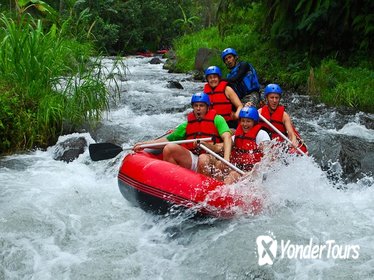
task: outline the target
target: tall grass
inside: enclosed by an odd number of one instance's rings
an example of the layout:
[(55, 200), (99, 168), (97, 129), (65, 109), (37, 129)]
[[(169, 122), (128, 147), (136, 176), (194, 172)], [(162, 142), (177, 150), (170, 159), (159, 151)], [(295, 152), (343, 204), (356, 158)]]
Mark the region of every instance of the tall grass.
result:
[(358, 67), (354, 68), (345, 68), (341, 66), (333, 59), (327, 59), (322, 62), (320, 67), (316, 69), (314, 77), (317, 90), (320, 99), (327, 104), (335, 106), (338, 105), (342, 105), (358, 109), (369, 112), (374, 112), (374, 99), (372, 98), (372, 94), (374, 86), (374, 72), (366, 68), (362, 68)]
[[(0, 19), (0, 148), (0, 152), (28, 149), (38, 146), (44, 147), (53, 143), (62, 132), (69, 132), (86, 122), (96, 121), (108, 105), (108, 93), (104, 83), (98, 76), (94, 63), (89, 63), (89, 58), (93, 53), (92, 47), (88, 44), (77, 43), (74, 39), (65, 39), (54, 25), (45, 32), (41, 21), (35, 21), (29, 17), (24, 17), (19, 24), (3, 15)], [(59, 86), (62, 80), (65, 86)]]
[(199, 48), (206, 48), (215, 49), (217, 52), (217, 56), (213, 58), (210, 64), (219, 66), (220, 62), (219, 58), (219, 54), (223, 43), (219, 40), (218, 33), (218, 29), (215, 27), (207, 29), (204, 29), (194, 34), (186, 35), (175, 40), (174, 45), (176, 50), (176, 54), (178, 59), (177, 70), (186, 72), (190, 70), (194, 69), (194, 64), (196, 55)]

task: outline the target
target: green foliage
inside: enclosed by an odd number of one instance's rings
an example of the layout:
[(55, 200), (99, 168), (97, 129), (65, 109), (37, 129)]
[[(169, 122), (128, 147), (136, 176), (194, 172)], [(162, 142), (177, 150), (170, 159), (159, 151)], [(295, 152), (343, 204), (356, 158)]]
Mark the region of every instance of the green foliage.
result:
[[(18, 132), (24, 131), (24, 120), (29, 118), (28, 112), (18, 110), (18, 105), (20, 102), (19, 96), (3, 81), (0, 80), (0, 142), (0, 154), (13, 148), (19, 149), (23, 147), (21, 143), (24, 143), (23, 134)], [(11, 147), (16, 143), (17, 143), (17, 147)]]
[(258, 24), (258, 20), (257, 16), (264, 16), (258, 13), (259, 5), (253, 1), (243, 1), (221, 0), (217, 13), (217, 24), (219, 31), (220, 37), (225, 37), (229, 35), (234, 33), (233, 31), (239, 26), (247, 25), (247, 29), (251, 28), (255, 28)]
[(78, 44), (76, 41), (64, 39), (54, 26), (47, 32), (43, 32), (43, 26), (40, 20), (34, 21), (28, 17), (22, 17), (21, 25), (12, 20), (2, 16), (0, 20), (0, 88), (1, 92), (0, 129), (0, 148), (2, 152), (10, 150), (29, 149), (35, 146), (44, 147), (55, 142), (58, 136), (63, 132), (70, 132), (85, 122), (90, 122), (98, 119), (102, 111), (107, 108), (108, 100), (108, 93), (100, 76), (93, 70), (97, 67), (95, 63), (87, 64), (92, 51), (89, 45)]
[(119, 38), (119, 34), (120, 28), (118, 25), (114, 24), (106, 23), (102, 18), (97, 16), (92, 31), (95, 36), (96, 46), (97, 46), (99, 50), (105, 51), (107, 53), (115, 53), (113, 46), (114, 45), (118, 42)]
[(337, 63), (336, 60), (328, 59), (322, 62), (321, 67), (315, 71), (315, 83), (317, 86), (317, 92), (319, 92), (321, 100), (326, 103), (333, 106), (342, 105), (351, 107), (370, 112), (374, 112), (374, 101), (372, 97), (372, 93), (374, 86), (374, 71), (363, 68), (344, 68)]
[(23, 16), (28, 10), (34, 8), (38, 11), (42, 13), (47, 13), (54, 16), (56, 15), (56, 11), (49, 5), (46, 2), (38, 0), (17, 0), (15, 1), (16, 7), (17, 12), (18, 10), (19, 16)]
[[(222, 48), (222, 43), (219, 37), (217, 28), (207, 28), (209, 29), (204, 29), (196, 33), (190, 35), (186, 35), (175, 40), (173, 44), (176, 49), (176, 54), (178, 61), (177, 70), (182, 72), (186, 72), (194, 69), (194, 63), (196, 54), (199, 48), (207, 48), (216, 49), (218, 53)], [(210, 63), (217, 66), (222, 63), (218, 54), (217, 57)]]
[(338, 0), (320, 0), (316, 1), (310, 0), (297, 1), (293, 0), (284, 1), (276, 0), (264, 0), (263, 2), (268, 11), (263, 27), (263, 31), (268, 34), (276, 45), (283, 49), (293, 49), (301, 51), (308, 51), (312, 55), (319, 57), (334, 54), (338, 54), (337, 59), (344, 61), (350, 56), (352, 52), (357, 50), (370, 51), (373, 47), (374, 30), (373, 1), (369, 0), (363, 0), (359, 1), (349, 0), (342, 1)]
[(187, 16), (184, 10), (181, 5), (178, 5), (182, 13), (183, 17), (175, 20), (174, 19), (173, 24), (177, 26), (182, 30), (183, 34), (191, 33), (194, 29), (196, 25), (195, 26), (195, 21), (201, 20), (196, 16), (187, 17)]
[(179, 17), (180, 11), (174, 0), (150, 0), (146, 2), (139, 0), (130, 0), (126, 1), (112, 0), (100, 0), (94, 1), (82, 0), (75, 3), (73, 10), (75, 14), (79, 14), (86, 9), (89, 11), (88, 18), (85, 25), (90, 27), (89, 29), (96, 43), (96, 46), (102, 51), (109, 54), (119, 54), (133, 52), (141, 48), (146, 48), (157, 49), (162, 45), (169, 45), (172, 39), (181, 32), (171, 23)]
[(209, 48), (217, 51), (217, 55), (210, 61), (211, 65), (216, 65), (220, 67), (224, 75), (229, 73), (221, 59), (220, 54), (223, 49), (230, 47), (236, 49), (241, 60), (250, 62), (256, 69), (261, 81), (265, 83), (270, 82), (282, 81), (284, 87), (298, 87), (306, 82), (309, 72), (309, 65), (307, 61), (307, 57), (294, 52), (285, 54), (281, 56), (274, 47), (267, 43), (260, 44), (260, 35), (245, 24), (237, 25), (222, 41), (217, 28), (211, 28), (205, 29), (193, 34), (181, 37), (175, 40), (174, 44), (178, 61), (176, 67), (179, 72), (186, 72), (194, 69), (194, 62), (196, 54), (199, 48)]
[(73, 38), (83, 43), (88, 41), (93, 36), (91, 31), (94, 25), (95, 27), (95, 22), (91, 22), (91, 15), (88, 8), (78, 11), (72, 7), (67, 18), (63, 18), (61, 23), (59, 24), (60, 28), (61, 36), (66, 37)]
[[(374, 75), (372, 68), (373, 62), (368, 58), (367, 53), (353, 53), (352, 58), (355, 62), (356, 67), (339, 66), (336, 58), (325, 60), (321, 63), (315, 60), (311, 61), (310, 53), (292, 49), (281, 51), (262, 35), (254, 25), (240, 24), (232, 25), (232, 29), (228, 29), (224, 37), (220, 37), (217, 28), (209, 28), (177, 39), (174, 44), (178, 60), (177, 69), (187, 71), (194, 69), (194, 61), (198, 48), (203, 47), (218, 50), (217, 57), (212, 60), (212, 64), (220, 66), (224, 73), (228, 72), (218, 54), (226, 47), (236, 48), (241, 60), (250, 62), (256, 69), (262, 85), (272, 82), (280, 83), (284, 89), (295, 88), (302, 92), (306, 92), (306, 88), (309, 87), (309, 93), (318, 98), (318, 100), (334, 106), (342, 105), (358, 108), (356, 109), (372, 112), (374, 107), (373, 100), (370, 96), (373, 87)], [(258, 18), (261, 9), (255, 5), (249, 18)]]
[(173, 39), (185, 33), (198, 30), (205, 26), (210, 26), (215, 23), (217, 9), (221, 0), (194, 0), (190, 1), (178, 0), (150, 0), (146, 1), (138, 0), (51, 0), (47, 1), (33, 0), (10, 0), (0, 5), (0, 9), (13, 15), (30, 14), (34, 18), (41, 19), (45, 27), (55, 24), (59, 30), (61, 29), (65, 36), (69, 36), (81, 42), (94, 39), (97, 49), (105, 53), (112, 55), (130, 53), (143, 49), (156, 50), (160, 48), (170, 47)]
[[(200, 19), (206, 14), (208, 14), (207, 25), (212, 23), (212, 13), (215, 12), (202, 7), (200, 1), (151, 0), (147, 1), (137, 0), (98, 0), (94, 1), (86, 0), (80, 0), (78, 1), (70, 0), (66, 6), (60, 12), (61, 17), (66, 14), (66, 10), (70, 10), (69, 14), (71, 29), (74, 34), (78, 34), (81, 29), (95, 40), (98, 49), (108, 54), (115, 54), (132, 53), (139, 49), (146, 49), (157, 50), (158, 48), (170, 46), (173, 39), (186, 32), (201, 29)], [(208, 7), (216, 7), (218, 0), (204, 0)], [(59, 7), (55, 3), (54, 8)], [(80, 16), (83, 12), (84, 18)]]

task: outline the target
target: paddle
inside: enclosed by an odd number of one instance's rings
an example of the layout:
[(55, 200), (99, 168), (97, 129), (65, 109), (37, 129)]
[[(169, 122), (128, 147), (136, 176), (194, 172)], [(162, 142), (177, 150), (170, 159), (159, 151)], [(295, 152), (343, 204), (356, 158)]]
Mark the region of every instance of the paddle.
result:
[[(123, 151), (123, 147), (110, 143), (97, 143), (93, 144), (89, 144), (89, 153), (92, 160), (95, 161), (103, 160), (113, 158), (121, 152)], [(173, 132), (173, 129), (170, 129), (161, 135), (154, 139), (156, 139), (156, 140), (161, 138)]]
[[(276, 132), (286, 141), (294, 147), (294, 146), (289, 138), (287, 137), (272, 124), (264, 117), (260, 114), (259, 115), (259, 116), (261, 119), (262, 120), (267, 124)], [(295, 147), (299, 153), (300, 152), (302, 155), (306, 156), (306, 155), (299, 147)]]
[[(110, 143), (97, 143), (93, 144), (89, 144), (89, 152), (90, 156), (93, 161), (98, 161), (112, 158), (119, 154), (121, 152), (125, 150), (132, 150), (133, 148), (134, 147), (125, 148), (121, 148), (123, 147)], [(146, 144), (139, 145), (140, 148), (159, 147), (165, 146), (166, 145), (170, 143), (180, 144), (196, 142), (197, 141), (209, 141), (213, 140), (209, 137), (207, 138), (202, 138), (185, 140), (171, 141), (162, 142)]]

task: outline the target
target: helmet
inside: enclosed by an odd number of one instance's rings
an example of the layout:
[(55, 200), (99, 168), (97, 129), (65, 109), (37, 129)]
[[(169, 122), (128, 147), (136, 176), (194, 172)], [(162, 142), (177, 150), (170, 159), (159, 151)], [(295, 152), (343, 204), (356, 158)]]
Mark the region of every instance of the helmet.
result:
[(278, 84), (269, 84), (265, 87), (264, 94), (265, 98), (268, 94), (272, 93), (276, 93), (280, 95), (282, 95), (282, 90)]
[(248, 118), (254, 120), (256, 122), (260, 121), (259, 120), (259, 114), (256, 108), (257, 107), (250, 106), (246, 106), (242, 108), (239, 114), (239, 118)]
[(224, 62), (225, 57), (229, 54), (231, 54), (235, 56), (239, 56), (238, 55), (235, 49), (231, 48), (227, 48), (223, 50), (221, 54), (221, 57)]
[(201, 102), (206, 103), (209, 107), (210, 105), (210, 101), (209, 97), (206, 93), (202, 92), (197, 93), (193, 94), (191, 100), (191, 104), (193, 104), (197, 102)]
[(208, 75), (217, 74), (220, 78), (222, 75), (220, 68), (216, 66), (212, 66), (208, 67), (205, 71), (205, 77), (207, 77)]

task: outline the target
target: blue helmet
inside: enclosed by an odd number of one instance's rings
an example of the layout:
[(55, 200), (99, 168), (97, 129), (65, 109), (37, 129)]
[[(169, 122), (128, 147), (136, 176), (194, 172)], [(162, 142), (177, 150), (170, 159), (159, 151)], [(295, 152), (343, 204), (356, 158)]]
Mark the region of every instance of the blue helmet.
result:
[(242, 108), (239, 114), (239, 118), (248, 118), (254, 120), (256, 122), (260, 121), (259, 120), (259, 114), (256, 108), (257, 107), (250, 106), (246, 106)]
[(280, 95), (282, 95), (282, 90), (278, 84), (269, 84), (265, 87), (264, 94), (265, 98), (268, 94), (272, 93), (276, 93)]
[(227, 48), (223, 50), (221, 54), (221, 57), (224, 62), (225, 57), (229, 54), (231, 54), (235, 56), (239, 56), (238, 55), (235, 49), (231, 48)]
[(216, 66), (211, 66), (209, 67), (205, 70), (205, 77), (207, 77), (209, 75), (215, 74), (219, 76), (220, 78), (222, 75), (220, 68)]
[(197, 102), (201, 102), (206, 103), (209, 107), (210, 105), (210, 101), (209, 97), (206, 93), (202, 92), (198, 92), (200, 93), (196, 93), (192, 95), (191, 102), (192, 105)]

